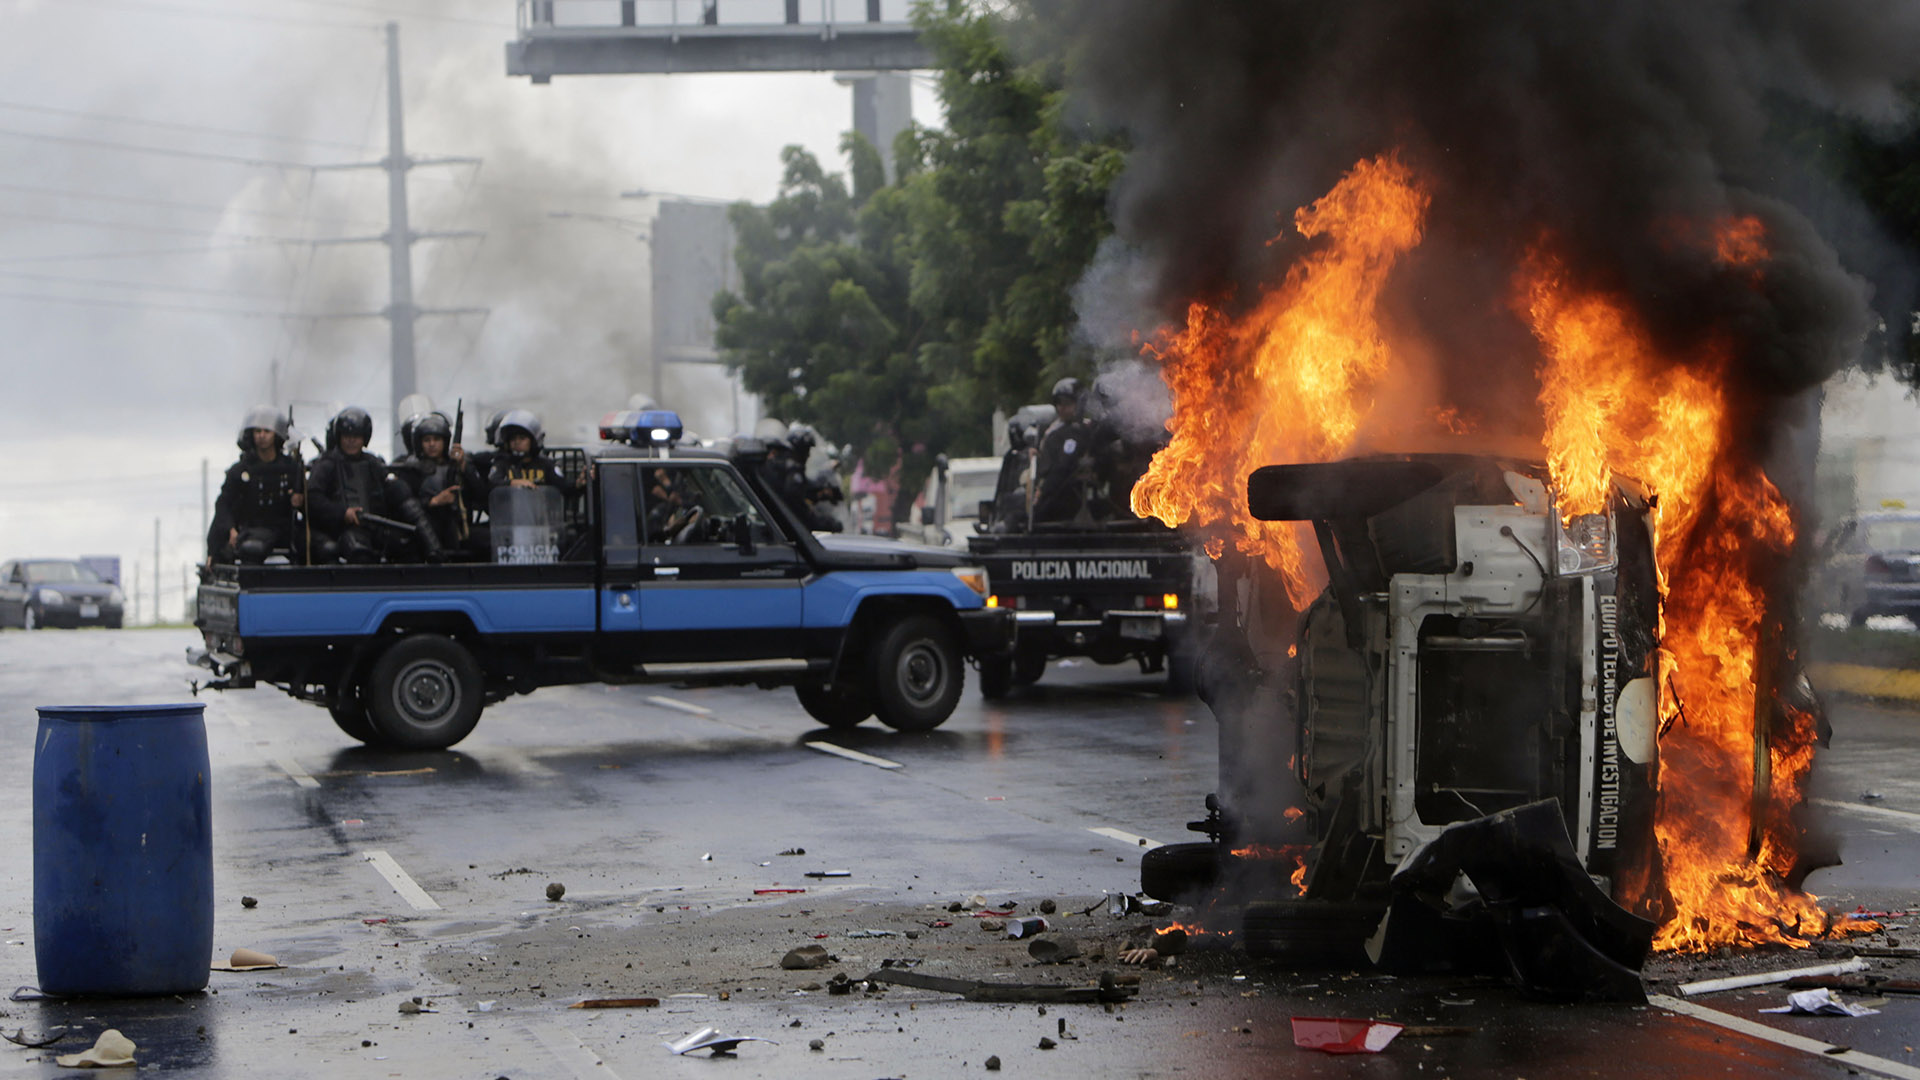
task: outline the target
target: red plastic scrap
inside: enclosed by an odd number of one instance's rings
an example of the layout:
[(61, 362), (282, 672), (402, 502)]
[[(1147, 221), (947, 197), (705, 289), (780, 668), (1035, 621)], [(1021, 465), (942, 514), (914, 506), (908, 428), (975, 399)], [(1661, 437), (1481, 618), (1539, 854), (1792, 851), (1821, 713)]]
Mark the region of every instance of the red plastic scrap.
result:
[(798, 894), (805, 893), (807, 890), (803, 888), (764, 888), (753, 890), (754, 895), (783, 894)]
[(384, 916), (379, 918), (363, 918), (363, 924), (368, 925), (377, 925), (389, 923), (390, 919)]
[(1295, 1047), (1334, 1054), (1377, 1053), (1385, 1049), (1405, 1027), (1397, 1023), (1356, 1018), (1292, 1017), (1291, 1022)]

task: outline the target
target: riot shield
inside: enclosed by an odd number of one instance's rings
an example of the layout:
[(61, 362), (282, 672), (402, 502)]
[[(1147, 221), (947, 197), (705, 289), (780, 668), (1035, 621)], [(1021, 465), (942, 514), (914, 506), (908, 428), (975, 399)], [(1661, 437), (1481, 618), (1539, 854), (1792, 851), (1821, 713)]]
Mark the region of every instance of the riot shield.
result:
[(489, 501), (490, 532), (494, 563), (500, 564), (544, 564), (559, 562), (559, 548), (563, 519), (563, 496), (557, 488), (544, 486), (530, 488), (502, 486), (492, 490)]

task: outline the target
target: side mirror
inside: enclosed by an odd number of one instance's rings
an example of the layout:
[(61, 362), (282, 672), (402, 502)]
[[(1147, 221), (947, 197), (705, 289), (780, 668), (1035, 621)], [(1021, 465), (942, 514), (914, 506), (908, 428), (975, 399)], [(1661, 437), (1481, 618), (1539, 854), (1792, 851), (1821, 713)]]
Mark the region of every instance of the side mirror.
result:
[(736, 514), (732, 521), (732, 540), (741, 555), (750, 555), (755, 553), (756, 549), (753, 536), (752, 521), (747, 513)]

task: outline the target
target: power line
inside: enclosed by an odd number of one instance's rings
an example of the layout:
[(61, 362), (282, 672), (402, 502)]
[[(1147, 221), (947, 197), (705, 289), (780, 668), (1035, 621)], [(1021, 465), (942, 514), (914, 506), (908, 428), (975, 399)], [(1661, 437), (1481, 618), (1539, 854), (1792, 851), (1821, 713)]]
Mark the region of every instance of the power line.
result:
[(117, 114), (95, 112), (20, 102), (0, 101), (0, 109), (96, 120), (192, 133), (339, 148), (365, 151), (368, 145), (346, 141), (222, 128)]
[(240, 298), (272, 299), (271, 294), (200, 288), (149, 282), (87, 278), (78, 278), (0, 270), (0, 278), (55, 284), (75, 285), (104, 288), (114, 288)]
[(205, 245), (187, 248), (159, 249), (140, 251), (117, 251), (28, 256), (0, 256), (0, 264), (105, 260), (154, 257), (246, 251), (266, 251), (272, 249), (259, 245), (237, 244)]
[(78, 146), (93, 149), (103, 149), (256, 167), (288, 169), (307, 171), (316, 167), (312, 163), (294, 162), (145, 145), (84, 137), (4, 129), (0, 129), (0, 136)]
[(218, 315), (247, 318), (291, 319), (298, 320), (311, 319), (315, 320), (384, 317), (379, 311), (343, 313), (308, 313), (166, 304), (137, 301), (0, 291), (0, 299), (114, 308)]
[[(210, 236), (210, 230), (205, 228), (184, 228), (38, 214), (0, 211), (0, 218), (31, 221), (46, 224), (109, 229), (119, 231), (205, 237)], [(261, 244), (322, 244), (343, 242), (346, 238), (307, 238), (241, 234), (233, 238), (246, 243)]]
[(267, 219), (278, 219), (374, 227), (380, 224), (372, 219), (316, 216), (308, 213), (297, 214), (232, 209), (213, 205), (98, 192), (47, 188), (0, 183), (0, 191), (68, 199), (116, 203), (219, 214), (230, 214)]

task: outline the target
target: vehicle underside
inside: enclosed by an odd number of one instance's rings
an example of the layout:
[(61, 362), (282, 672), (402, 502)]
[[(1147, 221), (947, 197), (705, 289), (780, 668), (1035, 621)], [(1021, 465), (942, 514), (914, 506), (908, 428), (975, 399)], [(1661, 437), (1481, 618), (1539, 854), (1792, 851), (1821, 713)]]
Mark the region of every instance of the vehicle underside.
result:
[(1239, 600), (1230, 624), (1226, 610), (1200, 688), (1221, 723), (1221, 790), (1196, 828), (1209, 842), (1158, 849), (1142, 861), (1146, 892), (1244, 911), (1238, 938), (1252, 952), (1332, 961), (1368, 959), (1392, 970), (1499, 970), (1543, 995), (1634, 998), (1655, 925), (1623, 907), (1645, 893), (1652, 863), (1657, 729), (1657, 596), (1648, 500), (1622, 481), (1602, 514), (1562, 516), (1538, 463), (1459, 455), (1411, 455), (1261, 468), (1249, 480), (1250, 509), (1262, 520), (1307, 523), (1325, 566), (1325, 589), (1296, 613), (1279, 577), (1260, 564), (1223, 562), (1221, 601)]

